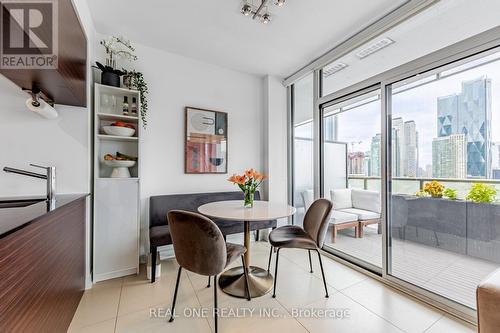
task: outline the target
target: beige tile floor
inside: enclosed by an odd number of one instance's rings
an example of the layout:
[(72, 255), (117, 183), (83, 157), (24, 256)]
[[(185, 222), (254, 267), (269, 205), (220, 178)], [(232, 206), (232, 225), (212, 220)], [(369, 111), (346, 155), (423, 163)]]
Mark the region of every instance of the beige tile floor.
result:
[[(456, 301), (472, 308), (476, 308), (476, 286), (488, 275), (500, 267), (496, 263), (424, 245), (410, 241), (404, 241), (397, 239), (392, 240), (392, 274), (396, 277)], [(355, 238), (353, 229), (347, 229), (339, 232), (336, 243), (332, 243), (330, 237), (330, 231), (324, 244), (332, 248), (379, 267), (382, 267), (382, 235), (377, 234), (375, 225), (364, 228), (364, 238)]]
[[(307, 252), (296, 250), (281, 250), (277, 295), (274, 300), (270, 294), (248, 301), (231, 297), (219, 291), (218, 295), (219, 307), (225, 311), (234, 311), (230, 316), (219, 320), (219, 332), (256, 332), (260, 333), (269, 332), (293, 333), (298, 332), (384, 332), (476, 332), (475, 327), (445, 314), (360, 273), (323, 256), (330, 298), (325, 298), (317, 257), (313, 257), (314, 274), (309, 273)], [(213, 300), (213, 288), (206, 289), (207, 278), (184, 271), (181, 280), (176, 312), (178, 316), (173, 323), (168, 323), (168, 318), (151, 316), (151, 309), (169, 310), (175, 285), (177, 265), (174, 259), (162, 260), (162, 278), (154, 284), (147, 282), (143, 268), (140, 275), (116, 279), (96, 284), (93, 288), (85, 292), (68, 332), (106, 333), (111, 332), (149, 333), (158, 332), (214, 332), (214, 324), (211, 315)], [(256, 242), (252, 248), (252, 265), (267, 267), (268, 244), (264, 242)], [(208, 315), (189, 317), (189, 313), (201, 309), (208, 310)], [(321, 315), (321, 311), (328, 314), (330, 318)], [(260, 316), (263, 312), (273, 316)]]

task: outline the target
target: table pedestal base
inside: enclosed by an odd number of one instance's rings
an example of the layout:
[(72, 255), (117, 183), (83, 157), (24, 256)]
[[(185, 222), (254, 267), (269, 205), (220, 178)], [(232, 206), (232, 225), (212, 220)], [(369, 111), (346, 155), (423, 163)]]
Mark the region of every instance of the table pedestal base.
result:
[[(245, 278), (243, 271), (243, 267), (239, 266), (228, 270), (221, 274), (219, 278), (219, 286), (224, 292), (230, 295), (241, 298), (246, 298)], [(250, 265), (248, 278), (250, 294), (252, 298), (262, 296), (268, 293), (273, 288), (273, 277), (267, 270)]]

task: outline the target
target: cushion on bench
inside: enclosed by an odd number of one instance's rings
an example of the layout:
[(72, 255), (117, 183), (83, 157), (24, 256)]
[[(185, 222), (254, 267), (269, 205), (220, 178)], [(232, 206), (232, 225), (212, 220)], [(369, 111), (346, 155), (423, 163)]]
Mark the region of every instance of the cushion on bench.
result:
[(333, 209), (335, 210), (347, 208), (352, 208), (353, 206), (352, 200), (351, 197), (351, 189), (333, 189), (335, 190), (330, 190), (331, 200), (333, 204)]
[(346, 208), (348, 209), (343, 209), (339, 211), (342, 212), (356, 215), (359, 219), (361, 221), (371, 220), (375, 219), (379, 219), (381, 215), (378, 213), (372, 211), (355, 208)]
[(352, 189), (352, 206), (347, 208), (355, 208), (375, 212), (381, 214), (381, 202), (380, 193), (376, 191), (365, 190), (357, 189)]
[(358, 221), (358, 215), (352, 214), (337, 210), (332, 210), (332, 212), (329, 223), (334, 224), (341, 224), (350, 222), (354, 222)]
[(301, 192), (301, 196), (303, 201), (305, 211), (307, 211), (314, 201), (314, 194), (313, 190), (307, 190)]

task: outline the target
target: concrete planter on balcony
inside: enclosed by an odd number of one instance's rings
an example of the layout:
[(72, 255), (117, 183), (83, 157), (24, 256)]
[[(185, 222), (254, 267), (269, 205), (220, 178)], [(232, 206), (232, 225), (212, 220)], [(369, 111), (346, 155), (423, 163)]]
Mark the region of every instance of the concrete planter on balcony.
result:
[(480, 204), (459, 200), (452, 200), (437, 198), (422, 198), (414, 196), (400, 195), (392, 195), (392, 236), (397, 239), (406, 240), (454, 252), (500, 263), (500, 204)]
[(467, 204), (467, 254), (476, 257), (500, 263), (500, 204), (475, 203), (469, 202)]

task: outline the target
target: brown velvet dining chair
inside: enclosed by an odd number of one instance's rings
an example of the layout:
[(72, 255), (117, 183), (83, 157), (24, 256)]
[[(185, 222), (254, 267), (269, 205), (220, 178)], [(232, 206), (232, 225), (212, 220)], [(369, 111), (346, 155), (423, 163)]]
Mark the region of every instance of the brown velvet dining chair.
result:
[[(169, 227), (176, 259), (179, 265), (171, 312), (170, 322), (174, 321), (174, 312), (182, 268), (200, 275), (208, 276), (210, 282), (210, 276), (214, 276), (214, 309), (215, 331), (217, 333), (217, 276), (225, 270), (228, 265), (240, 257), (244, 267), (246, 267), (244, 256), (246, 249), (244, 246), (225, 242), (222, 232), (213, 221), (199, 214), (191, 212), (178, 210), (172, 210), (168, 214)], [(247, 299), (250, 300), (250, 295), (248, 283), (248, 272), (244, 270)]]
[(312, 268), (311, 251), (316, 251), (318, 255), (326, 296), (324, 297), (329, 297), (321, 256), (319, 249), (323, 246), (333, 205), (331, 201), (326, 199), (318, 199), (311, 204), (305, 215), (303, 223), (303, 228), (295, 225), (288, 225), (280, 227), (272, 231), (269, 235), (269, 241), (271, 246), (268, 265), (268, 272), (270, 268), (271, 258), (274, 249), (277, 249), (276, 254), (273, 297), (276, 297), (276, 285), (277, 281), (279, 253), (282, 248), (294, 248), (307, 250), (309, 256), (310, 272), (313, 272)]

